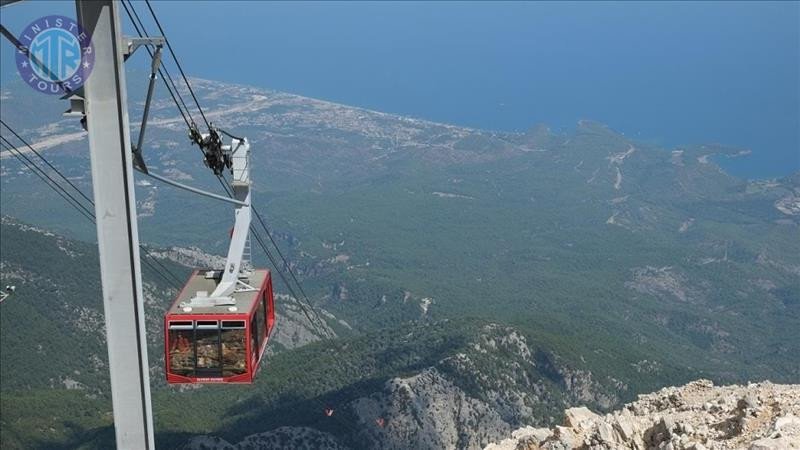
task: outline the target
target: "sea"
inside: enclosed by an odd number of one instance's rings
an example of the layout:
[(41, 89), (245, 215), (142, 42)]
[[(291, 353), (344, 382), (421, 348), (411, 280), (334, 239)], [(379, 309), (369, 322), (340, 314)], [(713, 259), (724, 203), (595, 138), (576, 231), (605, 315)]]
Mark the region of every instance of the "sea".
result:
[[(745, 178), (774, 178), (800, 171), (800, 3), (796, 2), (574, 2), (398, 2), (308, 3), (151, 1), (152, 6), (185, 71), (191, 76), (253, 85), (377, 110), (489, 130), (522, 131), (543, 122), (555, 130), (571, 131), (581, 118), (602, 122), (631, 138), (672, 148), (686, 144), (719, 143), (752, 151), (748, 157), (717, 160), (731, 174)], [(42, 14), (75, 15), (72, 2), (23, 2), (2, 8), (2, 23), (14, 33)], [(2, 80), (14, 77), (13, 49), (6, 41), (2, 45)], [(144, 2), (132, 2), (151, 35), (159, 32)], [(123, 9), (121, 18), (128, 33), (134, 33)]]

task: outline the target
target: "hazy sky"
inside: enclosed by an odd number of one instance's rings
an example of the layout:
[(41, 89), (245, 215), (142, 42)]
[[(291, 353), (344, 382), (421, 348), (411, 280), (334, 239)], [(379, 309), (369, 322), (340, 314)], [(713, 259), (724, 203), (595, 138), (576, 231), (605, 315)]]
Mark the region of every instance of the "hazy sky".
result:
[[(800, 3), (472, 3), (343, 3), (171, 2), (157, 1), (153, 4), (187, 72), (193, 76), (254, 85), (428, 119), (490, 129), (523, 130), (540, 121), (567, 130), (580, 118), (598, 119), (636, 139), (656, 140), (664, 144), (719, 142), (752, 149), (754, 156), (725, 166), (735, 173), (747, 176), (776, 176), (800, 169)], [(2, 22), (15, 33), (38, 16), (54, 12), (75, 16), (71, 2), (28, 2), (2, 9)], [(7, 42), (3, 44), (3, 80), (15, 71)], [(135, 2), (139, 15), (148, 16), (145, 3)]]

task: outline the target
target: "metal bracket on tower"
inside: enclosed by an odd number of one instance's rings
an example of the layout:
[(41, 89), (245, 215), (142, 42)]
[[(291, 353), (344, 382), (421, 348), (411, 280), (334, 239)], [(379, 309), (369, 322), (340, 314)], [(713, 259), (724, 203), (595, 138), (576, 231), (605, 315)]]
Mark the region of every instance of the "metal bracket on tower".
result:
[(165, 43), (164, 37), (160, 36), (153, 36), (151, 37), (125, 37), (126, 50), (123, 55), (126, 61), (139, 47), (144, 46), (151, 45), (155, 47), (162, 47)]
[(152, 53), (151, 70), (148, 87), (139, 134), (136, 145), (132, 147), (134, 168), (143, 173), (147, 174), (148, 172), (142, 153), (142, 149), (155, 83), (161, 62), (162, 49), (165, 42), (164, 37), (158, 36), (153, 37), (125, 37), (126, 49), (124, 53), (125, 62), (139, 48), (143, 46), (154, 46), (154, 52)]
[(158, 44), (152, 57), (151, 70), (145, 104), (137, 144), (132, 148), (133, 154), (133, 162), (136, 169), (146, 174), (148, 170), (145, 164), (142, 154), (142, 149), (152, 98), (161, 60), (162, 45)]

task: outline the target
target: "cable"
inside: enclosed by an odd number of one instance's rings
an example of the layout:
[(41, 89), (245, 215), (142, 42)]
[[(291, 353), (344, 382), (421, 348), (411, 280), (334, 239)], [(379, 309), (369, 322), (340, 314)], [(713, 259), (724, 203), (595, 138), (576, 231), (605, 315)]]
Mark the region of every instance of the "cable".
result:
[(45, 72), (48, 78), (52, 80), (56, 84), (67, 94), (71, 94), (73, 91), (67, 88), (64, 82), (58, 79), (46, 65), (40, 61), (38, 57), (34, 54), (17, 39), (7, 28), (0, 24), (0, 33), (22, 53), (26, 55), (38, 68)]
[(26, 165), (32, 170), (50, 186), (51, 184), (70, 199), (70, 204), (77, 208), (82, 213), (90, 215), (93, 221), (94, 219), (94, 214), (83, 204), (70, 193), (68, 192), (43, 170), (37, 166), (34, 162), (23, 153), (14, 145), (4, 137), (0, 135), (0, 140), (5, 143), (10, 152), (12, 148), (19, 155), (17, 159), (23, 158), (27, 163)]
[(276, 269), (276, 271), (292, 296), (297, 300), (298, 304), (312, 327), (316, 328), (320, 335), (326, 337), (330, 337), (320, 316), (315, 312), (314, 316), (318, 319), (314, 321), (309, 313), (307, 308), (303, 305), (302, 300), (296, 293), (286, 278), (284, 274), (280, 269), (276, 260), (263, 241), (261, 237), (252, 226), (251, 231), (267, 257)]
[[(272, 263), (284, 283), (292, 295), (298, 302), (309, 321), (315, 326), (303, 302), (307, 303), (308, 307), (314, 310), (313, 306), (294, 272), (278, 246), (260, 214), (253, 207), (253, 211), (283, 263), (285, 270), (289, 272), (291, 278), (302, 294), (302, 298), (296, 294), (292, 286), (286, 278), (282, 270), (255, 228), (251, 226), (251, 231), (265, 254)], [(144, 0), (159, 31), (163, 37), (172, 58), (175, 63), (192, 98), (206, 125), (210, 129), (210, 125), (182, 67), (149, 0)], [(128, 0), (129, 5), (134, 17), (131, 17), (131, 13), (126, 6), (126, 10), (133, 23), (135, 16), (146, 36), (146, 31), (132, 3)], [(226, 194), (231, 197), (232, 188), (223, 176), (217, 175), (218, 180)], [(224, 130), (219, 131), (235, 139), (236, 137)], [(322, 321), (318, 313), (314, 311), (318, 321)], [(139, 31), (134, 22), (134, 27)], [(328, 336), (327, 332), (322, 334)], [(189, 112), (184, 103), (185, 109)], [(324, 326), (320, 329), (325, 330)]]
[[(299, 306), (312, 327), (317, 328), (322, 336), (330, 337), (323, 320), (314, 308), (285, 257), (280, 250), (260, 214), (254, 209), (255, 214), (294, 282), (301, 292), (304, 298), (299, 297), (255, 227), (251, 226), (251, 231), (259, 245), (275, 268), (281, 279)], [(94, 215), (87, 207), (74, 197), (6, 139), (2, 138), (4, 144), (15, 157), (86, 218), (94, 223)], [(168, 70), (164, 67), (159, 72), (171, 97), (187, 126), (192, 127), (194, 121), (189, 110)], [(164, 38), (171, 55), (207, 127), (210, 125), (165, 33), (149, 2), (145, 2), (159, 30)], [(1, 123), (87, 201), (93, 206), (93, 201), (88, 197), (37, 151), (4, 122)], [(147, 32), (132, 3), (128, 0), (127, 7), (125, 1), (121, 2), (139, 37), (147, 36)], [(141, 250), (178, 283), (176, 287), (180, 288), (180, 280), (173, 274), (144, 247), (140, 244)], [(232, 188), (224, 177), (216, 175), (225, 193), (230, 197)], [(163, 273), (151, 265), (148, 259), (143, 259), (145, 264), (169, 283), (171, 282)], [(314, 320), (303, 302), (303, 298), (314, 313), (317, 321)], [(241, 139), (221, 129), (221, 132), (235, 139)], [(152, 59), (153, 54), (149, 47), (145, 47)]]
[[(189, 110), (184, 101), (167, 68), (162, 64), (158, 70), (162, 80), (187, 126), (191, 127), (194, 121)], [(124, 1), (121, 3), (127, 14), (139, 37), (149, 37), (149, 36), (133, 6), (132, 2), (128, 1), (131, 9), (130, 11)], [(149, 46), (144, 46), (152, 59), (154, 55)], [(186, 113), (183, 112), (186, 108)], [(136, 20), (133, 19), (135, 15)], [(138, 20), (139, 25), (136, 24)], [(141, 25), (141, 31), (139, 27)], [(183, 104), (183, 110), (181, 107)], [(187, 120), (187, 114), (189, 117)]]
[(52, 189), (83, 216), (94, 223), (94, 217), (89, 213), (80, 208), (79, 204), (75, 204), (66, 194), (51, 185), (52, 180), (48, 181), (48, 178), (44, 175), (40, 174), (37, 167), (31, 165), (28, 158), (27, 160), (22, 153), (16, 153), (20, 151), (12, 145), (6, 144), (6, 139), (0, 136), (0, 145), (8, 151), (26, 167)]
[[(314, 311), (316, 316), (319, 317), (319, 316), (309, 298), (291, 267), (281, 251), (272, 235), (258, 211), (253, 206), (253, 211), (277, 252), (283, 263), (285, 268), (289, 273), (300, 291), (309, 307)], [(298, 303), (302, 305), (302, 299), (295, 295), (295, 297), (298, 301)]]
[(254, 206), (253, 211), (263, 228), (277, 252), (281, 259), (287, 271), (288, 271), (304, 297), (310, 304), (310, 301), (291, 267), (282, 253), (272, 235), (261, 216), (258, 212)]
[(217, 126), (217, 130), (222, 133), (233, 139), (235, 139), (239, 141), (243, 141), (245, 139), (236, 136), (230, 133), (225, 130), (218, 127)]
[[(191, 125), (184, 115), (184, 120), (188, 128), (193, 128), (194, 120), (189, 109), (186, 105), (174, 81), (165, 66), (164, 71), (167, 77), (162, 76), (166, 86), (172, 97), (178, 109), (183, 116), (183, 112), (180, 105), (182, 105), (190, 119)], [(131, 0), (127, 0), (130, 9), (130, 11), (123, 0), (122, 4), (127, 14), (133, 25), (140, 37), (145, 36), (149, 36)], [(159, 28), (167, 44), (173, 58), (178, 66), (191, 93), (194, 99), (198, 109), (205, 120), (205, 116), (192, 90), (190, 85), (187, 80), (167, 39), (163, 32), (163, 30), (159, 23)], [(217, 177), (224, 190), (229, 197), (233, 197), (231, 193), (232, 188), (228, 182), (224, 178), (217, 174)], [(168, 78), (177, 96), (173, 95), (167, 82)], [(147, 48), (148, 54), (149, 52), (152, 58), (152, 52)], [(226, 135), (233, 136), (222, 130)], [(151, 14), (154, 14), (152, 8), (150, 8)], [(209, 125), (207, 121), (205, 125)], [(202, 152), (202, 148), (198, 150)]]
[[(250, 230), (261, 249), (270, 261), (286, 287), (289, 291), (291, 296), (297, 300), (298, 304), (312, 327), (315, 327), (322, 336), (329, 337), (329, 334), (326, 329), (325, 325), (320, 316), (313, 307), (303, 291), (303, 294), (309, 307), (314, 311), (314, 316), (318, 319), (316, 323), (311, 317), (307, 309), (302, 303), (303, 299), (297, 295), (292, 286), (288, 281), (277, 262), (255, 227), (251, 223)], [(223, 189), (230, 198), (231, 195), (229, 188), (230, 186), (225, 178), (221, 176), (217, 177)], [(302, 287), (292, 273), (292, 275), (299, 288), (302, 290)], [(274, 246), (275, 244), (270, 235), (270, 237)], [(291, 274), (291, 268), (287, 266)], [(280, 251), (275, 245), (276, 250)], [(263, 227), (263, 220), (261, 222)]]
[[(1, 136), (2, 144), (7, 150), (33, 173), (67, 202), (71, 206), (77, 210), (81, 215), (94, 224), (95, 220), (95, 215), (40, 168), (15, 146), (5, 138)], [(151, 270), (160, 276), (169, 284), (178, 283), (175, 287), (179, 289), (181, 285), (176, 276), (170, 271), (144, 247), (140, 245), (146, 256), (158, 265), (173, 278), (172, 280), (155, 268), (146, 259), (142, 260)]]
[[(325, 327), (324, 322), (310, 300), (285, 257), (283, 255), (265, 223), (256, 209), (252, 207), (254, 213), (280, 257), (291, 277), (302, 294), (302, 297), (296, 294), (292, 286), (286, 278), (277, 261), (273, 256), (266, 245), (255, 227), (251, 224), (250, 229), (259, 245), (272, 264), (278, 274), (290, 293), (296, 300), (313, 327), (317, 327), (321, 323), (323, 324), (317, 329), (320, 334), (326, 337), (330, 337)], [(226, 194), (232, 198), (232, 188), (226, 178), (221, 175), (217, 175), (218, 180)], [(314, 312), (314, 316), (319, 320), (316, 323), (311, 319), (303, 301)]]
[[(4, 137), (0, 135), (0, 140), (5, 148), (23, 164), (67, 202), (71, 206), (91, 222), (95, 224), (95, 215), (89, 208), (69, 192), (14, 145)], [(144, 246), (140, 244), (140, 248), (144, 253), (146, 257), (148, 257), (159, 266), (169, 275), (169, 277), (151, 265), (147, 259), (142, 260), (152, 270), (175, 288), (180, 289), (182, 285), (181, 280), (148, 251)], [(78, 188), (72, 183), (56, 168), (27, 142), (22, 138), (6, 123), (1, 123), (24, 144), (34, 152), (43, 161), (85, 199), (94, 207), (94, 202), (90, 199)]]
[[(167, 79), (174, 90), (175, 96), (170, 92), (179, 110), (180, 110), (180, 106), (178, 106), (178, 99), (189, 118), (187, 122), (184, 116), (184, 120), (189, 127), (189, 120), (194, 125), (194, 120), (189, 109), (184, 100), (175, 82), (167, 68), (163, 63), (159, 69), (159, 70), (163, 69), (162, 79), (164, 80), (166, 86), (170, 91), (170, 88), (167, 84)], [(140, 36), (150, 37), (131, 0), (127, 0), (128, 4), (130, 7), (130, 11), (126, 8), (125, 8), (129, 18)], [(147, 47), (148, 52), (152, 58), (153, 56), (152, 51)], [(141, 32), (136, 25), (136, 21), (141, 28)], [(133, 17), (130, 16), (132, 11)], [(165, 73), (167, 77), (163, 77)], [(134, 21), (133, 16), (136, 20)]]
[(12, 129), (0, 118), (0, 123), (4, 126), (20, 141), (42, 160), (66, 182), (82, 196), (87, 202), (93, 203), (93, 201), (86, 195), (57, 169), (46, 159), (33, 147)]
[(189, 91), (207, 127), (210, 128), (210, 125), (205, 115), (187, 78), (165, 33), (151, 5), (149, 0), (144, 0), (161, 34), (164, 38), (173, 60), (178, 68)]
[[(0, 123), (8, 129), (14, 136), (34, 153), (62, 179), (66, 182), (82, 197), (94, 208), (94, 201), (88, 197), (88, 196), (53, 165), (27, 141), (4, 121), (0, 118)], [(31, 160), (29, 159), (4, 137), (0, 136), (5, 143), (12, 146), (26, 160), (38, 170), (53, 183), (67, 196), (80, 207), (83, 212), (91, 216), (94, 221), (94, 214), (84, 205), (59, 185), (56, 181), (51, 178)], [(179, 287), (181, 284), (180, 279), (171, 272), (146, 249), (140, 245), (140, 248), (155, 262), (177, 282)], [(16, 157), (21, 161), (20, 157)]]
[[(160, 32), (166, 43), (171, 56), (179, 70), (184, 81), (207, 127), (210, 128), (210, 125), (189, 82), (165, 33), (151, 5), (147, 2), (148, 8)], [(130, 11), (123, 0), (122, 4), (125, 10), (139, 35), (149, 36), (131, 0), (127, 0), (130, 7)], [(190, 125), (184, 116), (184, 120), (190, 129), (194, 128), (194, 121), (189, 110), (180, 94), (176, 85), (168, 71), (164, 68), (165, 72), (174, 89), (177, 96), (190, 118), (192, 123)], [(219, 181), (227, 195), (232, 198), (232, 188), (225, 178), (217, 175)], [(173, 98), (179, 110), (181, 109), (174, 95)], [(220, 130), (225, 134), (232, 137), (232, 135), (223, 130)], [(138, 27), (141, 26), (141, 31)], [(201, 153), (203, 148), (200, 148)]]
[(173, 286), (179, 290), (184, 286), (184, 282), (180, 279), (165, 266), (161, 261), (154, 257), (144, 245), (140, 244), (139, 247), (144, 252), (146, 256), (150, 258), (165, 272), (171, 277)]

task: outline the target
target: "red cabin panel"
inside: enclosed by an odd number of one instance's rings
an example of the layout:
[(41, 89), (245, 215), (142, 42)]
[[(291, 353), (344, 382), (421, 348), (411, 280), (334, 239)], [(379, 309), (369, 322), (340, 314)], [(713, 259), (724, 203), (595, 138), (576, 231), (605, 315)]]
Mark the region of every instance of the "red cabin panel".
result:
[(165, 338), (165, 371), (168, 384), (195, 383), (252, 383), (258, 371), (267, 343), (275, 322), (273, 294), (271, 276), (269, 270), (254, 270), (246, 282), (256, 290), (232, 293), (236, 305), (205, 307), (182, 307), (180, 303), (187, 302), (199, 292), (212, 292), (218, 283), (217, 279), (206, 277), (205, 271), (195, 271), (165, 316), (164, 326)]

